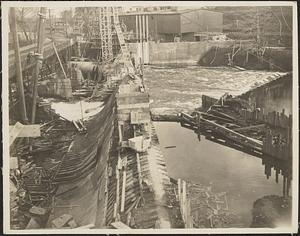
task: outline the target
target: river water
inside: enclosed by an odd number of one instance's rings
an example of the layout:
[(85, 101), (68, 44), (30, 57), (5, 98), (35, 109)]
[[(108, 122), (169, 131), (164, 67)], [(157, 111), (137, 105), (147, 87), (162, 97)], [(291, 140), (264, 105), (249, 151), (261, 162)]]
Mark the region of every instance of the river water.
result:
[[(275, 172), (272, 168), (271, 176), (268, 180), (265, 174), (265, 169), (261, 159), (211, 141), (207, 140), (202, 136), (200, 142), (196, 134), (191, 130), (181, 127), (179, 123), (161, 122), (156, 122), (155, 126), (158, 136), (163, 154), (167, 162), (167, 168), (169, 176), (176, 179), (180, 178), (189, 181), (209, 186), (211, 186), (213, 192), (226, 192), (230, 211), (238, 216), (240, 227), (249, 227), (252, 220), (251, 212), (254, 201), (267, 195), (282, 195), (282, 183), (283, 177), (279, 175), (279, 183), (275, 182)], [(167, 148), (165, 147), (176, 146), (173, 148)]]
[[(271, 178), (267, 178), (265, 174), (265, 167), (262, 163), (261, 159), (225, 146), (212, 142), (202, 137), (200, 143), (196, 134), (191, 130), (181, 127), (179, 123), (161, 122), (156, 122), (155, 126), (163, 153), (167, 161), (167, 167), (169, 176), (176, 179), (179, 178), (196, 183), (211, 186), (213, 192), (227, 192), (228, 203), (230, 211), (239, 217), (239, 223), (241, 227), (249, 227), (251, 223), (252, 219), (251, 211), (256, 200), (267, 195), (282, 195), (282, 176), (279, 176), (279, 180), (276, 184), (275, 177), (275, 171), (271, 169)], [(228, 92), (233, 95), (238, 95), (250, 89), (272, 80), (281, 73), (260, 71), (239, 71), (228, 68), (208, 68), (194, 67), (170, 68), (146, 67), (144, 77), (152, 100), (151, 107), (151, 112), (158, 114), (173, 114), (182, 111), (190, 112), (197, 107), (201, 106), (201, 95), (204, 94), (218, 98), (226, 92)], [(176, 146), (172, 148), (164, 148), (170, 146)]]
[(164, 114), (176, 113), (182, 111), (188, 112), (191, 111), (197, 107), (201, 106), (201, 95), (203, 94), (217, 98), (221, 97), (226, 91), (232, 95), (239, 95), (255, 87), (273, 80), (277, 77), (286, 73), (281, 72), (259, 71), (250, 70), (242, 71), (227, 67), (209, 68), (194, 66), (188, 66), (179, 68), (165, 67), (155, 67), (147, 66), (144, 71), (144, 77), (145, 83), (149, 91), (151, 99), (153, 99), (153, 103), (151, 105), (151, 110), (153, 113)]

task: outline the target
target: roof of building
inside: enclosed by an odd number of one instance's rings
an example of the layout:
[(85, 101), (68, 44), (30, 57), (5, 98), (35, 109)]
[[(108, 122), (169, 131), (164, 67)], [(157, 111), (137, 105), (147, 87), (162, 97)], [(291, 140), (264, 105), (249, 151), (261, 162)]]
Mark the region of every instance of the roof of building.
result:
[(141, 15), (175, 15), (187, 13), (195, 11), (199, 11), (215, 13), (222, 14), (224, 13), (208, 10), (204, 9), (200, 9), (198, 8), (196, 9), (185, 9), (173, 11), (154, 11), (130, 12), (125, 12), (120, 14), (120, 16), (124, 16)]

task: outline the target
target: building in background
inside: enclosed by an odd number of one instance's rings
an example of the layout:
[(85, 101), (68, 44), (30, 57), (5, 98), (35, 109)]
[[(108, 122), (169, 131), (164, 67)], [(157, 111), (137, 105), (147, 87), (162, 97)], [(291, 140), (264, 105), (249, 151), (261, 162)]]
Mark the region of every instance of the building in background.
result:
[(211, 34), (213, 33), (217, 35), (223, 32), (223, 13), (199, 9), (187, 10), (167, 9), (156, 9), (158, 10), (152, 9), (143, 9), (143, 11), (139, 10), (123, 13), (120, 17), (121, 22), (126, 26), (128, 37), (131, 42), (148, 41), (164, 42), (183, 41), (198, 41), (201, 39), (196, 35), (208, 33)]

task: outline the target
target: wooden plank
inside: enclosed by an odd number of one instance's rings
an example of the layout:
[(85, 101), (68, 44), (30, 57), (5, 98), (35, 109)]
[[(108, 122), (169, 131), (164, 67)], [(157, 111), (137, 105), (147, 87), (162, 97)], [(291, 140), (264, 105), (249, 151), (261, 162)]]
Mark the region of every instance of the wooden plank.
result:
[(127, 157), (125, 157), (124, 162), (125, 162), (124, 166), (123, 175), (122, 188), (121, 203), (121, 212), (123, 212), (125, 207), (125, 201), (126, 185), (126, 169), (127, 161)]
[(72, 228), (75, 229), (91, 229), (95, 227), (95, 224), (89, 224), (81, 226), (80, 226), (76, 228)]
[(186, 224), (187, 217), (186, 216), (186, 183), (183, 179), (182, 184), (182, 205), (181, 203), (182, 207), (182, 212), (184, 223)]
[(267, 125), (263, 124), (258, 124), (260, 125), (254, 125), (245, 127), (235, 128), (231, 130), (238, 131), (243, 131), (252, 129), (256, 129), (263, 128)]
[(18, 158), (16, 157), (10, 157), (10, 161), (9, 165), (10, 169), (17, 169), (18, 167)]
[(11, 145), (21, 132), (21, 129), (22, 131), (24, 125), (18, 122), (12, 127), (12, 128), (10, 132), (9, 133), (9, 139), (10, 145)]
[(201, 118), (201, 121), (204, 122), (207, 127), (215, 131), (224, 135), (226, 135), (226, 137), (235, 141), (246, 146), (257, 149), (257, 150), (261, 150), (263, 145), (261, 141), (251, 138), (234, 131), (223, 126), (215, 123), (215, 122), (210, 121), (203, 118)]
[(224, 122), (232, 122), (232, 120), (230, 119), (228, 119), (221, 117), (206, 113), (202, 112), (196, 112), (199, 114), (205, 117), (213, 119), (217, 119)]
[[(114, 217), (115, 219), (118, 212), (119, 198), (119, 187), (120, 183), (119, 176), (119, 172), (118, 165), (116, 167), (116, 198), (114, 208)], [(120, 157), (118, 160), (118, 164), (119, 163)]]
[(120, 221), (115, 221), (117, 222), (112, 222), (111, 225), (116, 229), (131, 229), (129, 226)]
[(210, 110), (209, 112), (214, 114), (212, 115), (215, 115), (221, 117), (225, 119), (230, 119), (228, 120), (235, 121), (236, 119), (236, 118), (226, 114), (222, 112), (220, 112), (216, 110)]
[[(40, 127), (40, 125), (23, 125), (23, 126), (20, 132), (17, 137), (37, 137), (41, 136)], [(9, 132), (12, 132), (14, 126), (9, 126)]]
[(137, 103), (133, 104), (124, 104), (118, 105), (118, 108), (116, 109), (120, 110), (125, 109), (140, 108), (149, 108), (150, 106), (150, 104), (148, 103)]
[(139, 181), (139, 186), (140, 196), (143, 197), (143, 193), (142, 189), (143, 191), (142, 180), (142, 173), (141, 168), (140, 157), (139, 153), (136, 153), (137, 168)]
[(179, 177), (178, 182), (178, 198), (180, 201), (181, 197), (181, 180)]

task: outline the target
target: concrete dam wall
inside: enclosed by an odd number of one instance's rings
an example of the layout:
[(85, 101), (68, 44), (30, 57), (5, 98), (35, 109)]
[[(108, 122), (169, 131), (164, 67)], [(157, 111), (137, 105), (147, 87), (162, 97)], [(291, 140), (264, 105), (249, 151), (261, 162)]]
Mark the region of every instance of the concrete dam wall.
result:
[(227, 66), (229, 62), (228, 55), (234, 51), (233, 64), (248, 69), (264, 70), (263, 69), (278, 71), (292, 71), (292, 50), (283, 48), (268, 48), (265, 50), (263, 59), (258, 59), (256, 55), (252, 53), (251, 49), (255, 48), (254, 42), (243, 42), (239, 50), (240, 44), (233, 41), (203, 41), (199, 42), (180, 42), (158, 43), (153, 42), (135, 43), (128, 44), (131, 51), (136, 55), (136, 63), (139, 63), (141, 57), (145, 64), (157, 65), (178, 64), (209, 66)]
[[(145, 64), (187, 64), (196, 65), (200, 59), (206, 55), (213, 47), (224, 47), (232, 45), (232, 42), (228, 41), (223, 42), (180, 42), (160, 43), (150, 42), (142, 44), (140, 43), (132, 43), (128, 46), (132, 52), (137, 55), (136, 61), (139, 61), (138, 57), (144, 57)], [(143, 53), (141, 52), (143, 47)]]

